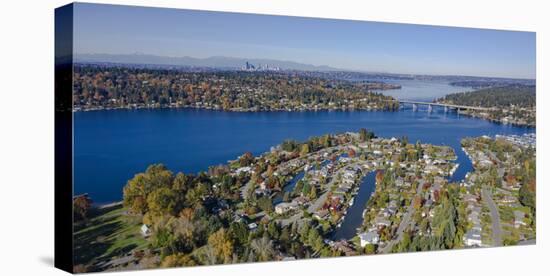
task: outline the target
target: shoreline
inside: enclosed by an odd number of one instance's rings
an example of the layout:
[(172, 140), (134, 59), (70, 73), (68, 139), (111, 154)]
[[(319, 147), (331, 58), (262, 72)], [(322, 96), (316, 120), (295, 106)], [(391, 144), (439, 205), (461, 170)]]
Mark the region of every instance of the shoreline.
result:
[(227, 109), (212, 107), (206, 107), (186, 105), (187, 106), (165, 106), (151, 107), (147, 106), (125, 107), (102, 107), (88, 108), (82, 109), (77, 107), (76, 110), (73, 106), (72, 113), (89, 112), (94, 112), (117, 110), (145, 110), (143, 109), (151, 110), (174, 109), (190, 109), (205, 110), (225, 112), (247, 113), (264, 112), (296, 112), (319, 111), (377, 111), (396, 112), (400, 109), (391, 110), (393, 109), (375, 107), (363, 108), (314, 108), (284, 109), (280, 108), (266, 109), (258, 109), (254, 108), (250, 109)]
[[(95, 112), (119, 110), (176, 110), (180, 109), (199, 110), (203, 110), (223, 112), (238, 113), (281, 112), (357, 112), (397, 112), (401, 111), (399, 108), (394, 110), (393, 109), (375, 108), (313, 108), (291, 109), (245, 109), (238, 109), (240, 110), (232, 109), (226, 110), (221, 108), (209, 107), (203, 107), (191, 106), (171, 106), (149, 107), (145, 106), (135, 107), (101, 107), (85, 109), (72, 109), (72, 113), (91, 112)], [(536, 124), (523, 124), (512, 122), (504, 122), (500, 120), (488, 118), (474, 114), (457, 111), (457, 114), (490, 122), (495, 124), (504, 125), (508, 125), (516, 127), (529, 128), (536, 129)]]
[(119, 201), (109, 202), (110, 203), (93, 204), (93, 208), (94, 207), (101, 210), (102, 209), (104, 209), (113, 207), (124, 204), (122, 200)]

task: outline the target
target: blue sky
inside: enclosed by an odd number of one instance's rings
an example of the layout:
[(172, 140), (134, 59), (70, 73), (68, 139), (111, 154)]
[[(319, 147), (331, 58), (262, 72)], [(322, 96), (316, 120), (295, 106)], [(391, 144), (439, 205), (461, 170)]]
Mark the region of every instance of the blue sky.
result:
[(138, 53), (175, 57), (188, 56), (201, 58), (216, 56), (286, 60), (316, 65), (325, 65), (350, 70), (418, 74), (439, 74), (526, 78), (535, 78), (536, 67), (535, 32), (523, 32), (384, 23), (274, 16), (122, 6), (87, 4), (80, 3), (75, 6), (75, 53), (131, 54)]

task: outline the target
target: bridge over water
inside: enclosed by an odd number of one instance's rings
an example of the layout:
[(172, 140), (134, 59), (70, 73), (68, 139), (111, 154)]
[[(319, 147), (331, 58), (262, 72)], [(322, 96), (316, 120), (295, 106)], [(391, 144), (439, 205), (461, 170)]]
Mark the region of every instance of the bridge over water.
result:
[(417, 109), (419, 105), (423, 105), (428, 106), (428, 110), (432, 110), (432, 106), (444, 107), (446, 111), (450, 109), (457, 110), (466, 110), (485, 111), (489, 111), (493, 109), (491, 108), (481, 107), (471, 106), (459, 105), (451, 104), (439, 103), (429, 102), (415, 101), (403, 100), (399, 100), (399, 103), (403, 105), (406, 104), (410, 104), (412, 105), (414, 110), (416, 110)]

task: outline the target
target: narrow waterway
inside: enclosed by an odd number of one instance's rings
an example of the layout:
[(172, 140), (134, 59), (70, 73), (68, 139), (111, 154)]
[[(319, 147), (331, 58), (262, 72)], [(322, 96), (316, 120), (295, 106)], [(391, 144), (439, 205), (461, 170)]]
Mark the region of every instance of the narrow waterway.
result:
[(273, 200), (273, 204), (276, 205), (282, 202), (284, 194), (288, 192), (291, 194), (298, 181), (300, 181), (304, 176), (306, 172), (305, 170), (301, 170), (297, 175), (293, 177), (291, 181), (284, 186), (282, 191), (276, 195), (276, 196)]
[[(349, 208), (344, 220), (342, 222), (341, 227), (337, 228), (332, 237), (335, 240), (345, 239), (347, 240), (353, 238), (357, 233), (357, 229), (363, 224), (363, 212), (369, 199), (370, 199), (372, 193), (375, 189), (375, 170), (363, 178), (359, 191), (354, 200), (354, 205)], [(468, 157), (461, 149), (458, 145), (453, 145), (457, 158), (454, 162), (459, 165), (453, 174), (446, 178), (451, 183), (457, 183), (462, 181), (465, 177), (467, 173), (473, 171), (473, 166), (470, 159)]]
[(340, 227), (336, 229), (332, 237), (333, 240), (347, 239), (351, 239), (355, 236), (357, 231), (356, 229), (361, 226), (363, 219), (362, 215), (367, 203), (375, 189), (375, 179), (376, 171), (371, 171), (363, 178), (359, 187), (358, 194), (355, 196), (353, 205), (349, 207), (344, 219), (342, 222)]

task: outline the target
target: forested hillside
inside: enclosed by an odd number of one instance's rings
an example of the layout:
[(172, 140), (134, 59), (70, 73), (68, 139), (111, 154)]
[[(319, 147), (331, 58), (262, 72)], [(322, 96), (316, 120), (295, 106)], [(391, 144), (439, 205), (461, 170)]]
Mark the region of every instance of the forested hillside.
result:
[(494, 107), (508, 107), (512, 105), (525, 108), (532, 108), (536, 106), (536, 86), (520, 85), (512, 85), (510, 86), (486, 88), (470, 92), (451, 94), (440, 100), (448, 103), (471, 106)]

